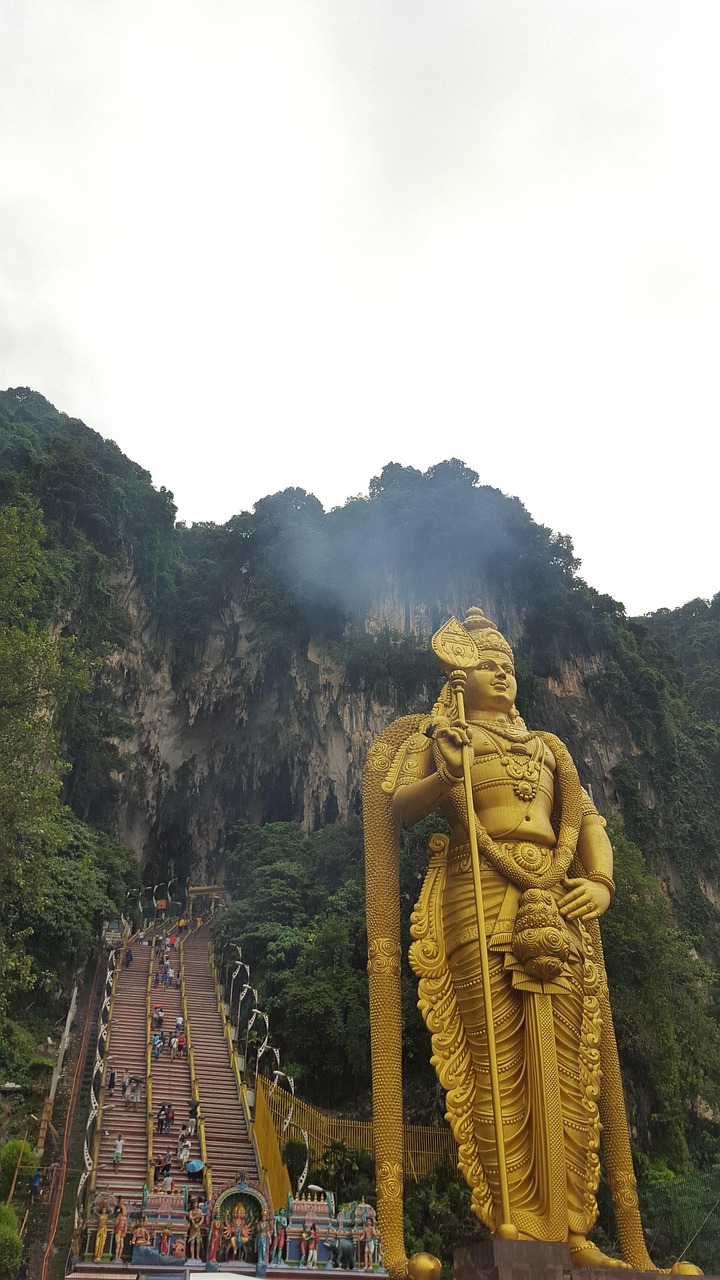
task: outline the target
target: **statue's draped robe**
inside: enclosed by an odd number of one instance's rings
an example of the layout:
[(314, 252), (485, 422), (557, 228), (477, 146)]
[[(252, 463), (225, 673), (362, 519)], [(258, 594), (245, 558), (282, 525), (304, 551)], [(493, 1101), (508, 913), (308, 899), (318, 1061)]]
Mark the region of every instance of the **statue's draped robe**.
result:
[[(556, 849), (542, 849), (518, 839), (493, 842), (481, 828), (481, 877), (489, 962), (494, 1027), (512, 1221), (521, 1232), (540, 1240), (565, 1240), (569, 1231), (584, 1236), (595, 1220), (599, 1161), (600, 1012), (598, 999), (603, 981), (586, 928), (578, 921), (562, 921), (554, 904), (565, 894), (564, 876), (582, 869), (568, 866), (575, 849), (562, 842), (562, 802), (581, 815), (596, 814), (561, 743), (544, 734), (563, 758), (562, 800), (556, 805), (555, 824), (560, 832)], [(473, 1191), (473, 1209), (492, 1231), (500, 1221), (500, 1196), (474, 892), (469, 843), (438, 836), (431, 843), (433, 856), (412, 921), (411, 963), (420, 980), (419, 1004), (432, 1036), (433, 1062), (446, 1095), (448, 1118), (459, 1146), (459, 1163)], [(529, 938), (540, 950), (555, 947), (562, 957), (553, 976), (536, 977), (518, 956), (517, 935), (524, 894), (536, 882), (542, 886), (542, 901), (531, 908)], [(416, 734), (401, 748), (385, 780), (386, 793), (418, 778), (419, 756), (427, 752), (427, 740)], [(468, 822), (460, 783), (445, 805), (456, 832), (459, 813)], [(501, 867), (494, 865), (496, 850), (502, 850)]]

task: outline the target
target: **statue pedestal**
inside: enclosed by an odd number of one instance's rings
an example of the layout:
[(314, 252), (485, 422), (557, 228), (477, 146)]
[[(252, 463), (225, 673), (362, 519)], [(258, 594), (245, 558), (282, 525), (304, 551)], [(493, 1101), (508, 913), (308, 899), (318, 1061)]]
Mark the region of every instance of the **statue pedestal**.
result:
[[(454, 1257), (454, 1280), (571, 1280), (573, 1270), (567, 1243), (509, 1240), (490, 1238), (456, 1250)], [(613, 1272), (616, 1279), (618, 1275), (623, 1273)], [(594, 1276), (602, 1274), (595, 1271)]]
[[(572, 1264), (567, 1244), (509, 1240), (492, 1238), (455, 1250), (453, 1280), (658, 1280), (659, 1272), (611, 1268), (582, 1268)], [(705, 1280), (720, 1280), (720, 1277), (705, 1276)]]

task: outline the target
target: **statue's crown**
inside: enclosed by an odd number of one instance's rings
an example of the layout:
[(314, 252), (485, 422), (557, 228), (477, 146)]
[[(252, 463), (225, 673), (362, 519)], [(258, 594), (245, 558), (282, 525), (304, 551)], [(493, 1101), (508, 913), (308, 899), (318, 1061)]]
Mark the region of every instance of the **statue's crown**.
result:
[(480, 607), (469, 607), (462, 624), (466, 631), (470, 633), (478, 649), (482, 650), (487, 649), (498, 650), (507, 654), (512, 658), (513, 654), (511, 647), (499, 631), (495, 623), (486, 617)]

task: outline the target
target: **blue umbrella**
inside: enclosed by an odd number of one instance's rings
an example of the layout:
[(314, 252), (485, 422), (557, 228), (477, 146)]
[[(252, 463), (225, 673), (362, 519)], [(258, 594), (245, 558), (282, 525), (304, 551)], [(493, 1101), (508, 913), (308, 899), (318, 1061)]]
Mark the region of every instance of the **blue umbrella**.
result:
[(204, 1162), (199, 1159), (193, 1159), (187, 1163), (186, 1169), (188, 1173), (196, 1173), (201, 1171), (204, 1167)]

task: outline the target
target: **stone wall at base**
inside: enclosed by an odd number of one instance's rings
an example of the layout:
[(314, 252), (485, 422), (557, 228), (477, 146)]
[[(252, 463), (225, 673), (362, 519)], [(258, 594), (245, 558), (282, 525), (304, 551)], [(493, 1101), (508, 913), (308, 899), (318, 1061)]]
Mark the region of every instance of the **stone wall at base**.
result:
[[(572, 1264), (567, 1244), (492, 1238), (456, 1250), (454, 1258), (454, 1280), (621, 1280), (658, 1280), (660, 1272), (612, 1268), (580, 1268)], [(715, 1276), (704, 1280), (719, 1280)]]

